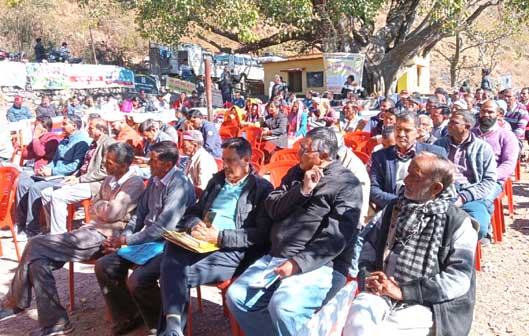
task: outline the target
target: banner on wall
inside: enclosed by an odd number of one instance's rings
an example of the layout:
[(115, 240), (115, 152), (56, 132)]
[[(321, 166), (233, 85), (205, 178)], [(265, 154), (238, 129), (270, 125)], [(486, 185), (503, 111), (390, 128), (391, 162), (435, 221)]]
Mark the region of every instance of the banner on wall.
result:
[(343, 86), (348, 76), (353, 74), (355, 81), (361, 85), (362, 81), (363, 68), (365, 59), (365, 55), (348, 53), (326, 53), (323, 55), (325, 74), (325, 84), (327, 91), (337, 94), (341, 92)]
[(123, 87), (134, 88), (134, 73), (130, 70), (121, 67), (108, 65), (70, 64), (58, 63), (27, 63), (26, 70), (32, 90), (42, 90), (77, 89), (100, 88)]
[(191, 82), (186, 81), (176, 78), (169, 77), (167, 80), (166, 87), (168, 91), (176, 92), (180, 93), (184, 92), (189, 95), (191, 95), (192, 91), (195, 90), (195, 84)]
[(26, 88), (26, 64), (19, 62), (9, 62), (0, 62), (0, 73), (2, 74), (0, 77), (0, 87), (5, 86), (9, 87), (13, 87)]

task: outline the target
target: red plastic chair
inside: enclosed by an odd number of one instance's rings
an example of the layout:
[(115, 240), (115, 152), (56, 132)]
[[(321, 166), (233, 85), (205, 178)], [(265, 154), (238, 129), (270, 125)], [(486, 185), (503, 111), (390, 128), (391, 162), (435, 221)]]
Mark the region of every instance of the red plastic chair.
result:
[[(74, 269), (74, 262), (69, 262), (69, 297), (70, 309), (72, 312), (75, 308), (75, 288), (74, 284), (75, 280)], [(73, 230), (73, 221), (76, 209), (76, 203), (71, 203), (73, 204), (68, 204), (67, 231), (69, 232)], [(89, 208), (91, 203), (91, 199), (86, 199), (79, 202), (83, 208), (85, 216), (85, 222), (88, 223), (90, 222)], [(90, 264), (94, 265), (96, 260), (90, 260), (82, 263)]]
[(276, 162), (279, 161), (298, 161), (298, 149), (282, 149), (273, 153), (270, 159), (270, 163)]
[(196, 198), (197, 200), (200, 199), (201, 195), (202, 195), (203, 191), (200, 187), (195, 186), (195, 188), (194, 186)]
[(514, 212), (513, 193), (513, 189), (512, 180), (510, 177), (506, 179), (504, 187), (504, 190), (507, 197), (508, 204), (509, 216), (514, 219)]
[(365, 164), (363, 165), (367, 164), (370, 158), (370, 156), (364, 152), (354, 151), (354, 154)]
[(362, 151), (364, 147), (368, 144), (371, 139), (371, 136), (369, 132), (350, 132), (352, 133), (347, 133), (344, 137), (344, 141), (347, 146), (347, 141), (354, 141), (357, 145), (357, 147), (353, 149), (357, 151)]
[(264, 175), (269, 174), (270, 176), (270, 181), (275, 189), (281, 185), (281, 181), (288, 171), (291, 168), (299, 163), (299, 161), (288, 161), (278, 161), (265, 165), (261, 170), (260, 175)]
[(522, 160), (518, 159), (515, 169), (515, 181), (520, 181), (521, 175), (521, 161)]
[(350, 138), (344, 138), (344, 142), (345, 146), (349, 148), (354, 151), (355, 150), (360, 146), (358, 144), (354, 139)]
[(238, 133), (240, 127), (234, 126), (229, 127), (223, 126), (219, 128), (219, 135), (223, 141), (224, 141), (230, 138), (236, 137)]
[(244, 127), (239, 130), (237, 136), (246, 138), (254, 148), (259, 148), (261, 143), (262, 137), (262, 129), (259, 127), (253, 127), (247, 126), (249, 127)]
[(18, 261), (20, 261), (20, 253), (16, 236), (16, 232), (14, 228), (15, 204), (15, 195), (17, 187), (19, 175), (18, 169), (11, 167), (0, 167), (0, 228), (9, 227), (12, 235), (15, 246), (15, 249)]
[(264, 161), (265, 157), (265, 153), (261, 150), (257, 148), (253, 148), (252, 151), (251, 163), (252, 162), (254, 162), (258, 164), (258, 165), (262, 165)]
[(475, 257), (475, 267), (476, 271), (481, 271), (481, 260), (482, 256), (481, 249), (481, 243), (478, 241), (477, 243)]
[(502, 198), (506, 195), (502, 192), (494, 201), (494, 212), (491, 218), (491, 225), (493, 230), (493, 234), (494, 242), (498, 243), (502, 242), (502, 237), (505, 230), (505, 223), (503, 211), (503, 205)]
[(294, 143), (292, 147), (292, 148), (297, 150), (299, 149), (301, 145), (301, 140), (304, 138), (301, 138), (299, 139), (295, 142)]
[(223, 163), (222, 159), (215, 158), (216, 163), (217, 165), (218, 171), (222, 171), (224, 169), (223, 167)]

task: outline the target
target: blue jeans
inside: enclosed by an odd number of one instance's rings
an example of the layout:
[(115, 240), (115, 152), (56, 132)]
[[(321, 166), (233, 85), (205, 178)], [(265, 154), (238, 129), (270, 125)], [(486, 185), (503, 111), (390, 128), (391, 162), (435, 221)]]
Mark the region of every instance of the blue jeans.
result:
[(478, 234), (478, 240), (484, 238), (489, 232), (490, 225), (491, 221), (491, 215), (490, 208), (492, 208), (492, 204), (490, 201), (482, 199), (464, 203), (461, 208), (472, 217), (478, 221), (480, 228)]
[(464, 204), (461, 208), (471, 216), (477, 220), (480, 225), (480, 228), (478, 234), (478, 239), (482, 239), (488, 235), (490, 231), (491, 215), (494, 211), (494, 201), (501, 192), (502, 192), (503, 188), (500, 183), (495, 183), (493, 188), (485, 195), (483, 199), (471, 201)]
[(268, 255), (259, 259), (244, 272), (228, 289), (226, 304), (246, 335), (258, 336), (285, 335), (296, 335), (297, 331), (310, 319), (315, 311), (334, 296), (339, 289), (343, 287), (347, 277), (327, 266), (323, 266), (310, 272), (297, 274), (282, 279), (267, 289), (250, 288), (249, 284), (254, 283), (260, 279), (272, 259), (277, 259)]

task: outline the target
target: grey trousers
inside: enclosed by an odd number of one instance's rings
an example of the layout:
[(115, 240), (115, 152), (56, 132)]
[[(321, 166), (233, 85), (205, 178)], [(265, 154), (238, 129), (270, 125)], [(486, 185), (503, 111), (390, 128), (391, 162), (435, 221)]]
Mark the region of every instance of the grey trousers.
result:
[(22, 309), (29, 308), (31, 301), (32, 289), (34, 289), (38, 314), (39, 325), (43, 328), (65, 323), (69, 319), (66, 310), (61, 304), (52, 271), (62, 267), (66, 261), (78, 262), (90, 260), (100, 256), (100, 243), (107, 238), (95, 230), (84, 228), (61, 234), (37, 236), (29, 240), (25, 248), (6, 297), (7, 300)]
[(97, 279), (110, 312), (114, 323), (135, 319), (140, 314), (149, 330), (157, 328), (161, 305), (160, 290), (158, 284), (160, 273), (161, 254), (142, 265), (138, 265), (128, 277), (128, 271), (136, 265), (131, 262), (122, 258), (115, 253), (111, 253), (101, 258), (96, 262), (95, 269)]
[(41, 232), (39, 222), (39, 218), (41, 206), (41, 192), (47, 188), (56, 188), (62, 186), (62, 180), (42, 181), (37, 182), (26, 172), (21, 172), (16, 192), (16, 220), (19, 232), (24, 231), (31, 236)]
[(50, 233), (54, 234), (57, 233), (62, 233), (67, 231), (67, 219), (68, 213), (67, 208), (68, 204), (72, 204), (91, 197), (90, 183), (79, 183), (74, 185), (65, 185), (58, 189), (50, 188), (42, 190), (41, 194), (42, 204), (47, 216), (48, 223), (50, 227)]

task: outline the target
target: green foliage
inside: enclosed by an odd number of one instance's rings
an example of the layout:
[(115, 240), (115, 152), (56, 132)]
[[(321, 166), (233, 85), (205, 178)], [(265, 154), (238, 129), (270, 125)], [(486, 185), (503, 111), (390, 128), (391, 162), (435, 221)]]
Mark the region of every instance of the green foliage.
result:
[(210, 0), (119, 0), (121, 4), (128, 8), (138, 10), (137, 22), (144, 35), (164, 43), (176, 44), (180, 38), (189, 32), (190, 22), (194, 22), (202, 27), (220, 29), (233, 36), (238, 42), (251, 43), (263, 38), (260, 28), (269, 27), (276, 29), (279, 35), (287, 35), (295, 32), (314, 30), (314, 24), (322, 19), (322, 13), (334, 24), (344, 17), (356, 17), (366, 21), (372, 21), (386, 0), (360, 0), (356, 1), (344, 0), (325, 1), (321, 8), (314, 8), (312, 0), (220, 0), (216, 1)]

